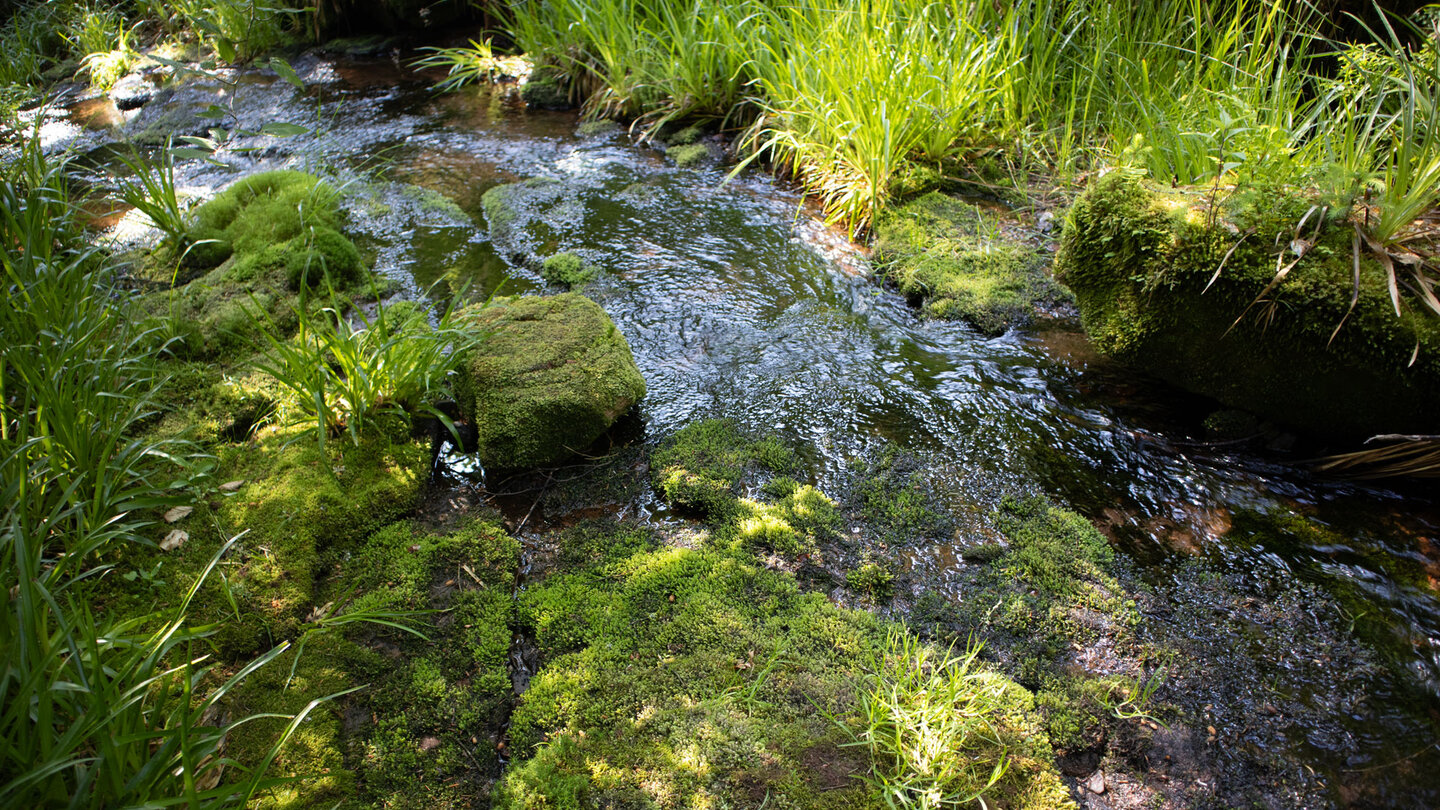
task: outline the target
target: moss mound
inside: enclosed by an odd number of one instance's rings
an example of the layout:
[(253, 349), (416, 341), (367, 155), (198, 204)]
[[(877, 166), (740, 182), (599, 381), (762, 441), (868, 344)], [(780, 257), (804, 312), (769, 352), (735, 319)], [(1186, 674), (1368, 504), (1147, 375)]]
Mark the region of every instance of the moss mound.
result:
[[(1432, 433), (1440, 419), (1440, 319), (1424, 316), (1414, 301), (1402, 318), (1394, 314), (1384, 274), (1373, 258), (1362, 254), (1359, 298), (1352, 312), (1352, 235), (1347, 223), (1330, 223), (1285, 279), (1257, 304), (1279, 268), (1294, 261), (1293, 230), (1310, 204), (1280, 191), (1260, 202), (1242, 198), (1229, 207), (1208, 208), (1205, 195), (1155, 190), (1130, 173), (1116, 171), (1094, 183), (1073, 205), (1057, 259), (1056, 275), (1074, 290), (1087, 332), (1101, 351), (1186, 389), (1285, 424), (1320, 433), (1361, 435), (1377, 432)], [(1314, 222), (1306, 226), (1305, 240), (1312, 239)]]
[(666, 151), (666, 155), (680, 168), (691, 168), (705, 162), (710, 156), (710, 149), (704, 143), (687, 143), (669, 146)]
[(268, 320), (279, 334), (287, 334), (296, 327), (297, 291), (329, 283), (339, 291), (351, 286), (362, 277), (362, 259), (356, 246), (337, 230), (342, 219), (335, 190), (315, 176), (295, 171), (273, 171), (242, 178), (196, 211), (196, 221), (186, 237), (185, 265), (203, 274), (180, 287), (147, 295), (140, 303), (142, 310), (169, 328), (177, 339), (171, 346), (172, 352), (186, 358), (205, 359), (238, 353), (254, 345)]
[(1043, 257), (1035, 249), (998, 238), (996, 226), (978, 207), (934, 191), (882, 215), (876, 225), (875, 259), (882, 275), (896, 284), (904, 295), (921, 302), (926, 316), (965, 320), (987, 335), (1000, 335), (1008, 328), (1028, 322), (1039, 305), (1065, 298), (1063, 291), (1045, 276)]
[(758, 439), (744, 435), (733, 421), (715, 419), (692, 423), (665, 441), (652, 457), (651, 467), (654, 484), (666, 501), (679, 508), (716, 518), (734, 515), (738, 506), (741, 483), (749, 470), (758, 469), (776, 473), (790, 472), (797, 465), (793, 452), (774, 437)]
[(561, 252), (546, 258), (542, 264), (541, 275), (549, 282), (569, 287), (585, 284), (593, 280), (600, 272), (598, 268), (588, 264), (578, 255), (568, 252)]
[[(270, 437), (252, 445), (223, 448), (220, 474), (227, 480), (245, 482), (234, 495), (221, 499), (213, 512), (219, 525), (236, 532), (247, 529), (241, 552), (246, 559), (243, 571), (234, 579), (232, 591), (241, 608), (263, 618), (260, 624), (238, 624), (223, 628), (220, 635), (221, 646), (236, 654), (261, 647), (265, 637), (292, 637), (311, 608), (323, 554), (358, 542), (371, 533), (399, 519), (415, 508), (429, 469), (429, 450), (421, 444), (392, 444), (375, 438), (357, 446), (346, 443), (331, 443), (338, 457), (323, 456), (311, 440), (285, 442), (286, 437)], [(213, 549), (196, 548), (198, 554), (213, 554)]]
[[(884, 628), (868, 613), (839, 609), (818, 593), (801, 593), (791, 576), (762, 568), (748, 555), (734, 551), (657, 548), (642, 530), (621, 527), (609, 532), (590, 527), (563, 542), (580, 566), (529, 587), (520, 598), (519, 620), (539, 649), (541, 667), (513, 715), (511, 735), (518, 757), (495, 792), (498, 808), (755, 806), (762, 803), (799, 808), (885, 806), (858, 778), (873, 767), (866, 749), (844, 746), (852, 740), (857, 694), (885, 645)], [(1027, 691), (1010, 683), (993, 726), (1012, 760), (1008, 774), (992, 795), (1014, 807), (1068, 806)], [(982, 747), (970, 753), (980, 762), (997, 754), (999, 747)]]
[(521, 87), (520, 94), (522, 99), (531, 107), (547, 110), (564, 110), (573, 107), (563, 73), (557, 68), (542, 65), (536, 67)]
[(560, 462), (593, 443), (645, 393), (645, 385), (624, 337), (601, 307), (575, 292), (551, 297), (521, 297), (496, 300), (492, 305), (461, 312), (461, 320), (486, 336), (464, 361), (456, 385), (457, 399), (476, 430), (478, 456), (488, 468), (518, 468), (539, 466)]

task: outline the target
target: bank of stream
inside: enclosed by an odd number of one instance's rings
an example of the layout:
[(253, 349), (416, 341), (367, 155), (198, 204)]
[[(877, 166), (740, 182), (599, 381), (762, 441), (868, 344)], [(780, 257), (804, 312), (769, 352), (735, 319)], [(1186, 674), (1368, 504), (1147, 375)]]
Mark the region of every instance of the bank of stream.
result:
[[(507, 87), (436, 95), (428, 77), (400, 68), (397, 57), (351, 58), (311, 54), (296, 61), (305, 91), (258, 71), (189, 81), (96, 128), (56, 117), (41, 132), (54, 148), (81, 148), (99, 186), (110, 186), (118, 135), (202, 134), (213, 122), (195, 115), (223, 97), (234, 130), (282, 120), (314, 131), (286, 138), (254, 135), (217, 154), (221, 165), (189, 160), (176, 167), (182, 189), (206, 197), (243, 174), (280, 167), (314, 170), (345, 188), (352, 230), (405, 297), (534, 293), (550, 289), (524, 258), (571, 251), (603, 271), (584, 291), (607, 311), (627, 339), (649, 390), (644, 400), (607, 440), (620, 449), (649, 446), (700, 418), (724, 417), (755, 433), (774, 433), (798, 448), (808, 480), (826, 492), (845, 493), (881, 458), (899, 459), (912, 483), (947, 520), (904, 538), (857, 531), (852, 557), (887, 560), (898, 576), (895, 598), (868, 606), (902, 620), (923, 604), (966, 601), (978, 563), (972, 549), (996, 536), (992, 516), (1004, 495), (1041, 492), (1075, 509), (1102, 529), (1121, 553), (1122, 581), (1143, 616), (1142, 640), (1170, 656), (1156, 700), (1178, 711), (1126, 765), (1139, 777), (1178, 783), (1145, 795), (1191, 795), (1198, 806), (1262, 794), (1272, 804), (1426, 807), (1440, 804), (1440, 503), (1411, 483), (1365, 484), (1313, 476), (1301, 462), (1322, 446), (1275, 432), (1249, 443), (1208, 442), (1201, 421), (1213, 408), (1114, 366), (1089, 351), (1075, 318), (1062, 315), (989, 339), (960, 322), (928, 320), (869, 276), (865, 258), (794, 193), (753, 170), (728, 183), (718, 161), (679, 169), (657, 148), (634, 145), (619, 127), (581, 136), (573, 113), (529, 111)], [(455, 489), (500, 505), (531, 555), (527, 533), (601, 513), (640, 519), (673, 534), (692, 524), (667, 509), (638, 472), (630, 480), (599, 463), (516, 479), (477, 469), (453, 452), (443, 478)], [(543, 204), (522, 212), (526, 229), (492, 240), (480, 199), (488, 188), (533, 177), (557, 180)], [(555, 479), (586, 478), (615, 482), (611, 495), (567, 500)], [(1125, 806), (1123, 780), (1104, 793), (1081, 792), (1090, 806)], [(145, 238), (127, 218), (113, 231), (120, 240)], [(1094, 671), (1123, 670), (1092, 649)], [(1071, 775), (1087, 776), (1098, 763), (1078, 761)], [(842, 586), (813, 583), (852, 602)]]

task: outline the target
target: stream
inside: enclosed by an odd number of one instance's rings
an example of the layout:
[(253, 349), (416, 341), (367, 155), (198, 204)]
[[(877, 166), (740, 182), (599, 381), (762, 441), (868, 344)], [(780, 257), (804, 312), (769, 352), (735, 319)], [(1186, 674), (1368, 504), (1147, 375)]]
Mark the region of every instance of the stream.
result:
[[(318, 172), (346, 188), (353, 233), (408, 297), (464, 283), (472, 296), (541, 292), (547, 285), (516, 257), (570, 250), (608, 271), (585, 291), (606, 309), (628, 340), (649, 388), (632, 432), (650, 443), (697, 419), (722, 416), (797, 444), (815, 483), (828, 492), (844, 488), (856, 461), (896, 446), (919, 460), (924, 476), (955, 497), (960, 527), (983, 531), (987, 512), (1008, 492), (1039, 491), (1066, 503), (1098, 525), (1121, 551), (1152, 641), (1189, 659), (1159, 694), (1198, 717), (1194, 734), (1219, 741), (1197, 780), (1273, 779), (1274, 806), (1440, 807), (1440, 502), (1413, 483), (1371, 485), (1316, 477), (1303, 469), (1307, 446), (1207, 444), (1200, 421), (1214, 407), (1117, 367), (1091, 352), (1074, 317), (1060, 317), (989, 340), (961, 323), (921, 320), (904, 299), (868, 278), (865, 258), (794, 192), (753, 170), (726, 184), (724, 166), (676, 169), (659, 149), (634, 145), (622, 130), (581, 137), (574, 113), (532, 112), (502, 88), (437, 95), (393, 55), (357, 59), (310, 54), (296, 60), (303, 92), (260, 70), (193, 79), (135, 109), (53, 113), (40, 132), (52, 149), (76, 149), (100, 186), (114, 185), (114, 141), (147, 130), (201, 135), (216, 122), (194, 115), (216, 101), (229, 105), (226, 127), (256, 130), (273, 120), (299, 124), (311, 134), (241, 137), (216, 155), (223, 166), (191, 159), (176, 166), (182, 190), (203, 198), (248, 172), (285, 167)], [(559, 180), (525, 236), (493, 243), (479, 199), (493, 185), (538, 176)], [(963, 537), (919, 539), (890, 553), (913, 586), (962, 599)], [(649, 492), (620, 509), (660, 523), (679, 521)], [(129, 216), (110, 230), (120, 243), (148, 238)], [(1206, 782), (1198, 795), (1231, 795)], [(1160, 751), (1181, 757), (1179, 742)]]

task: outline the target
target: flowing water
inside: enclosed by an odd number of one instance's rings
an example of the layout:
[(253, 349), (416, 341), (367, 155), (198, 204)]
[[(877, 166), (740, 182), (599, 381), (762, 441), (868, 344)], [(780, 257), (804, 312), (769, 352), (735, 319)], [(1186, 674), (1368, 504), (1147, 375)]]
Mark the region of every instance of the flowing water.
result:
[[(980, 532), (986, 511), (1006, 492), (1037, 489), (1068, 503), (1103, 528), (1124, 554), (1152, 642), (1187, 658), (1164, 695), (1189, 709), (1220, 752), (1192, 790), (1202, 797), (1230, 795), (1209, 780), (1262, 779), (1298, 804), (1423, 807), (1440, 805), (1440, 598), (1440, 509), (1427, 492), (1325, 480), (1305, 473), (1282, 435), (1270, 449), (1206, 444), (1199, 426), (1206, 406), (1096, 358), (1071, 318), (987, 340), (962, 324), (920, 320), (904, 300), (868, 279), (864, 258), (791, 191), (754, 172), (725, 185), (723, 168), (677, 169), (656, 149), (633, 145), (623, 132), (580, 137), (572, 114), (526, 112), (511, 93), (483, 91), (437, 96), (393, 58), (354, 60), (313, 56), (297, 61), (306, 91), (255, 72), (194, 81), (121, 117), (130, 133), (156, 121), (186, 135), (216, 125), (192, 114), (217, 101), (228, 108), (232, 130), (286, 120), (319, 133), (285, 138), (249, 135), (219, 154), (223, 167), (190, 160), (178, 168), (182, 188), (206, 196), (246, 172), (279, 167), (308, 168), (345, 183), (355, 232), (409, 296), (467, 283), (472, 294), (542, 292), (546, 285), (518, 259), (570, 249), (608, 271), (586, 292), (606, 308), (629, 342), (650, 390), (637, 414), (644, 441), (656, 440), (696, 419), (722, 415), (796, 441), (821, 489), (839, 490), (853, 473), (853, 462), (895, 445), (919, 457), (926, 477), (957, 497)], [(912, 582), (959, 598), (963, 537), (920, 540), (894, 552)], [(490, 186), (531, 177), (557, 179), (535, 196), (526, 233), (491, 242), (479, 199)], [(89, 151), (97, 182), (108, 183), (113, 130), (85, 127), (83, 121), (52, 119), (41, 132), (52, 144)], [(654, 520), (671, 520), (648, 494), (631, 507)], [(116, 238), (143, 238), (125, 220)]]

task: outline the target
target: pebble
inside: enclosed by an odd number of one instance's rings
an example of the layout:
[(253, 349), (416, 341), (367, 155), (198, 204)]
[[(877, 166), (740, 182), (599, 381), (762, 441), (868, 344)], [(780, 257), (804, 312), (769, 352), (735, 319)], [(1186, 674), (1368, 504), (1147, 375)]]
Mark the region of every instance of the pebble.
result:
[(1086, 786), (1089, 791), (1096, 794), (1103, 794), (1106, 789), (1106, 781), (1103, 771), (1097, 771), (1088, 778)]

